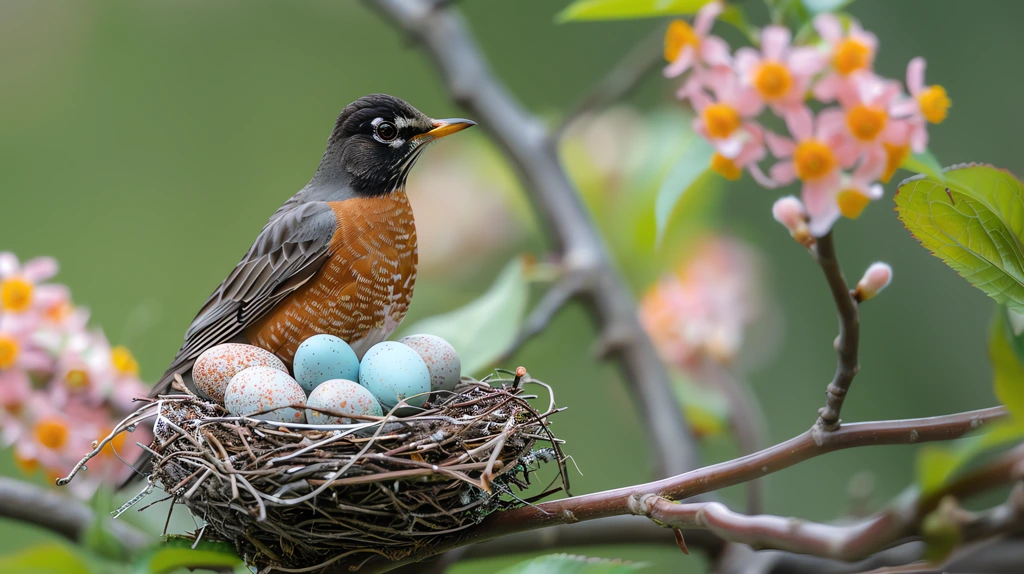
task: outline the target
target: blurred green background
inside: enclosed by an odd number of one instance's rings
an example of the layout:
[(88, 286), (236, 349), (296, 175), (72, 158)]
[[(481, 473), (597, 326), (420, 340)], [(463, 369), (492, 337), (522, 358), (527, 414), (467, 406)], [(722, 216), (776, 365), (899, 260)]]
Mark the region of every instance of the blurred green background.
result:
[[(352, 0), (0, 0), (0, 248), (27, 257), (53, 254), (62, 264), (60, 277), (113, 341), (135, 350), (148, 381), (163, 373), (196, 310), (251, 243), (268, 215), (311, 177), (336, 115), (345, 104), (369, 92), (398, 94), (435, 118), (463, 113), (448, 101), (427, 59), (360, 2)], [(916, 245), (891, 210), (892, 183), (883, 200), (870, 206), (861, 220), (839, 222), (836, 233), (841, 258), (852, 280), (872, 261), (883, 259), (895, 267), (895, 283), (862, 310), (862, 369), (843, 414), (846, 420), (925, 416), (994, 405), (986, 353), (986, 326), (994, 303)], [(928, 81), (945, 85), (954, 102), (948, 121), (932, 129), (931, 148), (944, 164), (983, 160), (1022, 174), (1020, 93), (1024, 92), (1024, 38), (1019, 33), (1024, 3), (1014, 1), (858, 0), (850, 11), (881, 38), (877, 71), (902, 80), (907, 61), (918, 54), (928, 58)], [(764, 407), (773, 443), (802, 431), (813, 423), (834, 367), (835, 316), (820, 270), (769, 216), (776, 193), (761, 190), (748, 179), (725, 186), (723, 229), (761, 247), (767, 257), (768, 286), (781, 305), (784, 339), (775, 357), (749, 376)], [(556, 119), (659, 21), (554, 24), (565, 0), (458, 1), (496, 71), (528, 107)], [(531, 343), (507, 366), (522, 364), (557, 388), (559, 402), (572, 408), (557, 417), (556, 429), (585, 474), (573, 480), (577, 494), (652, 479), (650, 457), (637, 416), (619, 407), (631, 400), (615, 369), (592, 360), (591, 322), (576, 306), (563, 313), (546, 334)], [(847, 482), (859, 472), (876, 477), (875, 502), (881, 504), (912, 480), (914, 447), (858, 449), (817, 459), (766, 478), (767, 511), (827, 521), (848, 508)], [(505, 260), (497, 259), (477, 272), (422, 277), (410, 318), (454, 308), (484, 290)], [(586, 553), (652, 561), (660, 571), (702, 570), (701, 560), (669, 549), (632, 548), (585, 549)], [(653, 73), (633, 99), (643, 110), (668, 103), (675, 85)], [(20, 548), (42, 534), (18, 524), (0, 522), (0, 554)], [(736, 454), (723, 440), (706, 447), (705, 463)], [(461, 571), (490, 571), (497, 562), (467, 564)], [(459, 226), (459, 205), (441, 211)], [(441, 144), (422, 159), (418, 170), (430, 163)], [(0, 473), (14, 473), (5, 456)], [(484, 146), (482, 133), (465, 134)]]

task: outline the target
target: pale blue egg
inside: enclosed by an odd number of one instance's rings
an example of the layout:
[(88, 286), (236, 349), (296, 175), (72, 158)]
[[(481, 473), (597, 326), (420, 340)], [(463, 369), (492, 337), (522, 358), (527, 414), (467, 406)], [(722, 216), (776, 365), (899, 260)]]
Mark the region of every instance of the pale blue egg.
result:
[(461, 375), (461, 362), (453, 346), (441, 337), (428, 334), (417, 334), (401, 338), (398, 342), (409, 346), (419, 354), (426, 364), (431, 376), (431, 391), (437, 391), (441, 390), (450, 391), (459, 383)]
[(404, 399), (410, 406), (419, 407), (423, 405), (431, 388), (431, 376), (426, 364), (418, 353), (410, 347), (401, 343), (388, 341), (377, 344), (370, 348), (364, 356), (359, 368), (359, 382), (373, 394), (383, 407), (384, 411), (389, 411)]
[(376, 416), (382, 416), (382, 410), (380, 404), (370, 391), (356, 382), (349, 380), (336, 379), (323, 382), (313, 390), (306, 402), (307, 409), (306, 413), (307, 421), (311, 424), (349, 424), (370, 422), (370, 420), (336, 416), (328, 413)]
[(322, 382), (335, 379), (358, 380), (359, 366), (359, 360), (353, 349), (343, 340), (335, 336), (324, 334), (320, 334), (311, 337), (302, 342), (296, 351), (293, 363), (293, 370), (295, 378), (307, 392), (310, 392)]

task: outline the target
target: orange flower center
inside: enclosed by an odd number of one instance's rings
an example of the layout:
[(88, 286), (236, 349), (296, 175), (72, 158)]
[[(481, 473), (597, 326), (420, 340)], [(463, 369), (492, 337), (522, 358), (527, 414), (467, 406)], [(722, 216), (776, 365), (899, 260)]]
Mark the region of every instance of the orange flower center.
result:
[(936, 124), (940, 123), (946, 118), (948, 110), (951, 105), (951, 101), (943, 87), (938, 85), (933, 85), (920, 93), (917, 98), (922, 114), (928, 122)]
[(664, 55), (667, 61), (671, 62), (675, 61), (686, 46), (690, 46), (695, 50), (699, 47), (700, 39), (690, 24), (683, 20), (674, 20), (670, 24), (666, 33), (664, 44)]
[(870, 107), (863, 105), (858, 105), (849, 110), (846, 119), (847, 126), (854, 137), (861, 141), (870, 142), (875, 140), (885, 127), (888, 117), (886, 111), (882, 109)]
[(13, 366), (18, 356), (20, 348), (18, 342), (12, 336), (0, 334), (0, 370), (7, 369)]
[(867, 68), (870, 64), (871, 51), (869, 47), (862, 42), (852, 38), (846, 38), (837, 46), (833, 59), (833, 64), (838, 72), (842, 75), (848, 75), (856, 71)]
[(725, 139), (734, 133), (741, 126), (741, 119), (739, 113), (730, 105), (723, 103), (716, 103), (708, 105), (704, 110), (702, 114), (709, 136), (714, 139)]
[(804, 181), (818, 179), (830, 173), (836, 166), (836, 159), (831, 149), (823, 143), (814, 139), (801, 141), (794, 152), (794, 165), (797, 176)]
[(38, 460), (31, 458), (26, 458), (15, 452), (13, 458), (16, 466), (23, 475), (32, 475), (38, 470), (39, 466)]
[(880, 179), (883, 183), (888, 183), (897, 170), (907, 158), (910, 154), (910, 145), (898, 145), (882, 142), (886, 153), (886, 165), (885, 170)]
[(111, 358), (113, 366), (120, 374), (128, 376), (138, 376), (140, 371), (139, 364), (129, 349), (124, 346), (117, 346), (111, 349)]
[(33, 287), (32, 283), (20, 277), (11, 277), (0, 282), (0, 309), (14, 313), (22, 312), (28, 309), (32, 301)]
[(42, 420), (35, 425), (34, 430), (34, 434), (38, 442), (43, 446), (52, 450), (58, 450), (66, 444), (69, 436), (69, 430), (67, 425), (64, 421), (57, 418), (48, 418)]
[(711, 169), (726, 179), (734, 181), (740, 179), (742, 174), (742, 170), (735, 162), (716, 152), (711, 159)]
[(70, 316), (73, 310), (73, 306), (68, 301), (61, 301), (49, 307), (45, 312), (45, 319), (52, 323), (60, 323), (69, 316)]
[(793, 79), (791, 73), (785, 66), (778, 62), (774, 61), (765, 61), (757, 68), (754, 78), (754, 86), (763, 99), (770, 101), (779, 99), (788, 94), (793, 84)]
[(90, 381), (88, 372), (84, 369), (73, 369), (68, 371), (65, 380), (68, 387), (72, 389), (80, 389), (88, 386)]
[(866, 196), (859, 191), (854, 189), (848, 189), (840, 192), (837, 197), (838, 206), (842, 215), (850, 219), (855, 219), (859, 217), (870, 201), (870, 198)]

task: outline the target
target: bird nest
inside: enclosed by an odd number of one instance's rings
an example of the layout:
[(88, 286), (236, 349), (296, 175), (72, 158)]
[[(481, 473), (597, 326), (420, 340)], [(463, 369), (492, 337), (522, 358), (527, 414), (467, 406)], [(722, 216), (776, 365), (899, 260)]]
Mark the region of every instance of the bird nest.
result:
[[(553, 393), (546, 411), (538, 411), (528, 400), (538, 398), (523, 391), (521, 375), (512, 379), (464, 380), (455, 390), (433, 398), (421, 412), (407, 416), (364, 417), (367, 422), (345, 425), (317, 425), (271, 422), (229, 415), (222, 408), (177, 387), (181, 394), (162, 396), (145, 404), (95, 448), (98, 453), (118, 432), (129, 431), (144, 420), (155, 416), (154, 441), (148, 450), (155, 460), (146, 491), (122, 506), (121, 513), (159, 485), (206, 524), (191, 536), (231, 541), (248, 564), (263, 570), (316, 571), (344, 558), (358, 564), (360, 554), (398, 560), (476, 525), (492, 512), (523, 505), (568, 487), (560, 442), (549, 430), (549, 417), (562, 409), (555, 408)], [(540, 462), (557, 461), (561, 486), (524, 500), (512, 491), (526, 489)], [(69, 481), (88, 459), (88, 455), (64, 482)]]

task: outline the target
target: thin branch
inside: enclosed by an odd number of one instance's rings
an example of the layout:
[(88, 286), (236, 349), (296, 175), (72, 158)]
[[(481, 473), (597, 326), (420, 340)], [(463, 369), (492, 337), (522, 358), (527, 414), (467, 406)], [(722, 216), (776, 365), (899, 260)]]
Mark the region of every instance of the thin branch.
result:
[[(33, 524), (49, 530), (76, 542), (80, 541), (85, 533), (95, 522), (95, 512), (85, 504), (62, 494), (11, 478), (0, 477), (0, 516)], [(153, 543), (155, 539), (147, 534), (122, 521), (113, 521), (108, 524), (114, 535), (129, 551), (137, 551)]]
[(836, 350), (838, 355), (837, 366), (832, 382), (827, 387), (826, 405), (819, 410), (820, 423), (827, 430), (834, 430), (840, 426), (840, 412), (853, 380), (859, 370), (858, 353), (860, 330), (858, 304), (851, 294), (835, 252), (832, 231), (817, 240), (813, 253), (824, 273), (834, 300), (839, 318), (840, 330), (836, 343)]
[(447, 3), (427, 0), (364, 0), (424, 48), (436, 67), (452, 100), (466, 109), (491, 136), (516, 168), (543, 227), (559, 253), (568, 273), (580, 273), (592, 278), (580, 296), (592, 312), (612, 357), (617, 360), (639, 401), (660, 477), (677, 474), (697, 467), (696, 443), (672, 392), (668, 374), (638, 319), (633, 295), (612, 263), (603, 241), (581, 199), (559, 162), (555, 141), (542, 121), (524, 108), (494, 75), (459, 13)]
[(557, 140), (561, 138), (573, 121), (584, 115), (601, 110), (623, 99), (633, 92), (644, 79), (663, 62), (663, 48), (664, 28), (659, 26), (648, 34), (641, 42), (636, 45), (582, 98), (574, 106), (555, 130), (553, 137)]
[[(623, 515), (575, 525), (562, 525), (544, 529), (524, 532), (478, 544), (459, 548), (443, 555), (440, 562), (445, 567), (462, 560), (493, 556), (539, 552), (570, 547), (582, 547), (608, 545), (661, 545), (675, 547), (676, 543), (672, 536), (667, 536), (665, 530), (647, 519), (637, 516)], [(724, 549), (724, 541), (716, 535), (706, 530), (684, 530), (687, 543), (691, 548), (697, 548), (713, 559)]]
[[(753, 454), (654, 482), (543, 503), (491, 515), (478, 526), (457, 539), (444, 542), (392, 564), (375, 563), (367, 565), (370, 572), (382, 571), (454, 548), (526, 531), (635, 513), (642, 498), (649, 495), (679, 500), (714, 491), (773, 473), (818, 456), (844, 449), (868, 446), (908, 444), (955, 439), (992, 421), (1003, 418), (1008, 414), (1004, 406), (928, 418), (847, 424), (834, 431), (826, 431), (818, 425), (791, 439)], [(974, 486), (987, 484), (982, 479), (975, 479)], [(923, 500), (922, 507), (935, 501)]]

